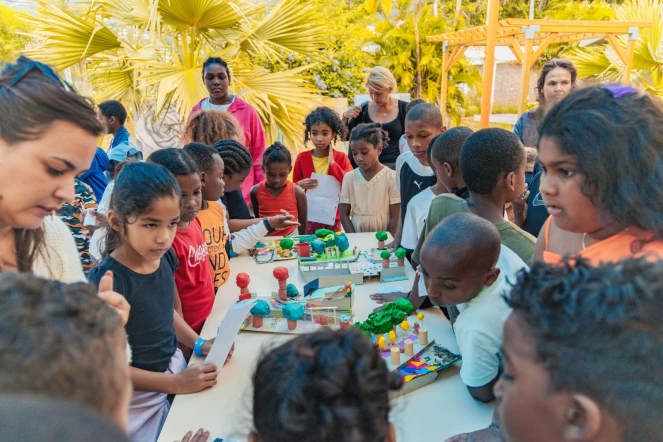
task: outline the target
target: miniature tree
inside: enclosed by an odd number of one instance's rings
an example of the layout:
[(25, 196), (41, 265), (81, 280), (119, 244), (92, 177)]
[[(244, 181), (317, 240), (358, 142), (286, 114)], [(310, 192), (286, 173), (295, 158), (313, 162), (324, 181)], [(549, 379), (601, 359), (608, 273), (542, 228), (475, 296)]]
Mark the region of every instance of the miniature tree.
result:
[(248, 288), (250, 281), (250, 276), (246, 273), (239, 273), (236, 278), (236, 284), (240, 290), (239, 300), (241, 301), (247, 299), (251, 299), (251, 294)]
[(290, 257), (291, 255), (291, 250), (294, 245), (294, 241), (290, 238), (286, 237), (281, 240), (279, 244), (283, 252), (282, 256), (286, 258)]
[(279, 285), (278, 296), (282, 301), (287, 301), (287, 280), (289, 276), (288, 268), (284, 267), (276, 267), (273, 272), (274, 278), (278, 280)]
[(391, 253), (388, 249), (384, 249), (380, 254), (380, 256), (382, 259), (382, 267), (386, 269), (387, 268), (389, 268), (390, 264), (390, 259)]
[(286, 289), (286, 295), (288, 299), (295, 298), (297, 298), (300, 294), (298, 289), (297, 288), (294, 284), (287, 284)]
[(253, 320), (252, 323), (253, 327), (257, 328), (261, 328), (263, 324), (263, 319), (269, 315), (271, 311), (271, 309), (269, 305), (266, 301), (262, 300), (258, 300), (252, 308), (250, 312), (253, 316)]
[(400, 310), (407, 316), (408, 316), (413, 313), (414, 309), (414, 307), (410, 301), (408, 299), (404, 298), (400, 298), (393, 302), (393, 303), (395, 307), (396, 308)]
[(296, 302), (287, 304), (282, 310), (283, 316), (287, 319), (288, 329), (291, 330), (295, 330), (297, 327), (297, 321), (301, 319), (304, 315), (304, 307), (299, 303)]
[(332, 235), (333, 237), (334, 233), (334, 232), (328, 229), (317, 229), (314, 235), (322, 240), (326, 241), (328, 236)]
[(378, 249), (381, 250), (385, 248), (385, 242), (388, 238), (388, 236), (386, 232), (382, 231), (375, 233), (376, 238), (378, 241)]
[(346, 329), (349, 328), (350, 324), (350, 321), (348, 317), (349, 316), (343, 315), (339, 318), (340, 320), (340, 326), (342, 329)]
[(336, 233), (335, 236), (335, 243), (339, 250), (341, 254), (348, 250), (350, 245), (347, 236), (343, 233)]
[(398, 265), (399, 267), (403, 267), (407, 252), (404, 248), (399, 247), (395, 252), (395, 256), (397, 257), (398, 261)]
[(311, 244), (311, 247), (314, 254), (318, 256), (323, 255), (324, 255), (326, 246), (326, 243), (319, 239), (315, 239)]

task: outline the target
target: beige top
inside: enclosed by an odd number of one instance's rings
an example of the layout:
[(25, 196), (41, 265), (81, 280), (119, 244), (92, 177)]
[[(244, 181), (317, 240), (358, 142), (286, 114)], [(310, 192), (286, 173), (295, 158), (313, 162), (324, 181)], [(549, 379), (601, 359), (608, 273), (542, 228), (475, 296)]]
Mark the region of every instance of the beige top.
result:
[(40, 251), (37, 256), (33, 266), (33, 274), (40, 277), (44, 278), (57, 280), (65, 283), (82, 282), (86, 282), (86, 280), (74, 239), (68, 227), (56, 216), (47, 216), (42, 224), (45, 234), (44, 242)]
[(386, 231), (389, 223), (389, 206), (393, 204), (400, 204), (400, 194), (395, 188), (395, 172), (386, 166), (369, 181), (366, 181), (358, 168), (346, 174), (343, 180), (340, 200), (340, 204), (351, 204), (351, 218), (353, 226), (356, 232), (369, 232)]

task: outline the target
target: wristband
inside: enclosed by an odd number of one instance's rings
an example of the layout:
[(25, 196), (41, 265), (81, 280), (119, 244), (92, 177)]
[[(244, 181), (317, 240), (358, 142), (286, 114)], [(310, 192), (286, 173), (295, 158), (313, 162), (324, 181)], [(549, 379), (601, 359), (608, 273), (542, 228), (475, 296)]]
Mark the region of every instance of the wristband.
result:
[(196, 341), (193, 348), (195, 356), (203, 357), (204, 355), (202, 351), (202, 347), (206, 341), (203, 337), (199, 337)]
[(269, 233), (273, 233), (276, 229), (273, 228), (269, 223), (268, 218), (264, 218), (263, 221), (263, 223), (266, 228), (268, 232)]

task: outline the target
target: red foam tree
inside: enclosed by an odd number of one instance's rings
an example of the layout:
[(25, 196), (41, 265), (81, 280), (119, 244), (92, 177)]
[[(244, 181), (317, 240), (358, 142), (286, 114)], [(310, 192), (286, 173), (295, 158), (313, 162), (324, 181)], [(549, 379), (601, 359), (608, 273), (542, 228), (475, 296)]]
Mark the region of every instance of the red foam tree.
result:
[(240, 293), (239, 300), (251, 299), (251, 295), (249, 291), (248, 286), (250, 282), (250, 276), (246, 273), (239, 273), (236, 278), (236, 284), (240, 289)]
[(287, 267), (276, 267), (273, 271), (273, 276), (278, 280), (279, 286), (278, 295), (281, 300), (287, 300), (287, 291), (286, 293), (287, 280), (289, 277), (289, 273)]

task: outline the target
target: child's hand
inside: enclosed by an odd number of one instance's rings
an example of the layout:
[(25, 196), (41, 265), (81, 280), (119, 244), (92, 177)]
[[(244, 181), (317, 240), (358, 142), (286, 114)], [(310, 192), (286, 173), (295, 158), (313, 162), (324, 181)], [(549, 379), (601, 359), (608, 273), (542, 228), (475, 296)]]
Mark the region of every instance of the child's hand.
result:
[(175, 385), (175, 394), (183, 394), (196, 393), (216, 385), (218, 372), (217, 371), (217, 366), (213, 364), (192, 364), (183, 371), (175, 375), (176, 376)]
[[(210, 433), (202, 428), (195, 433), (194, 435), (192, 431), (187, 432), (183, 438), (182, 438), (181, 442), (205, 442), (209, 439)], [(177, 442), (179, 441), (174, 441)]]
[(113, 291), (113, 275), (112, 271), (107, 271), (100, 281), (98, 291), (98, 296), (104, 301), (116, 310), (116, 312), (121, 316), (124, 326), (127, 323), (130, 311), (130, 305), (122, 295)]
[(328, 161), (328, 165), (331, 167), (334, 163), (334, 159), (333, 155), (334, 151), (333, 147), (330, 144), (329, 150)]
[(268, 218), (268, 222), (273, 229), (281, 229), (286, 228), (292, 226), (298, 226), (301, 224), (293, 220), (295, 217), (285, 210), (280, 211), (284, 214), (273, 216)]
[(212, 348), (215, 338), (213, 338), (204, 342), (201, 349), (202, 353), (206, 356)]
[(527, 202), (530, 192), (526, 183), (525, 190), (516, 200), (512, 201), (512, 205), (514, 214), (514, 216), (525, 215), (527, 208)]
[(370, 298), (380, 304), (384, 304), (389, 303), (401, 298), (406, 298), (409, 296), (409, 292), (394, 292), (392, 293), (377, 293), (370, 295)]
[(304, 179), (302, 180), (301, 180), (297, 183), (301, 188), (305, 190), (312, 189), (318, 186), (318, 180), (314, 179)]

